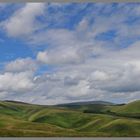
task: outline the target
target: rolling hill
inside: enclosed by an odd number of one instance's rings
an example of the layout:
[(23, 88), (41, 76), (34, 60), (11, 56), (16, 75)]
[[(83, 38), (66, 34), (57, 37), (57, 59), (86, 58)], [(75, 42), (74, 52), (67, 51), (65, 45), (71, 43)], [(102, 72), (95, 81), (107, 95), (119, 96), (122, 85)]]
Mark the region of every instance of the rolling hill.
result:
[(114, 111), (121, 113), (125, 113), (123, 114), (128, 113), (130, 114), (135, 113), (140, 113), (140, 101), (135, 101), (133, 102), (132, 102), (122, 106), (120, 106), (113, 108), (113, 112)]
[(139, 109), (140, 105), (140, 101), (137, 101), (122, 105), (117, 105), (112, 103), (99, 101), (87, 102), (82, 102), (68, 104), (54, 105), (55, 106), (37, 105), (14, 101), (0, 101), (0, 137), (12, 136), (17, 136), (21, 137), (26, 136), (35, 137), (50, 136), (48, 137), (61, 136), (65, 137), (67, 136), (74, 137), (72, 136), (80, 137), (78, 136), (85, 137), (83, 136), (94, 137), (99, 137), (103, 136), (106, 137), (111, 136), (109, 137), (121, 136), (125, 137), (130, 136), (140, 136), (140, 111)]

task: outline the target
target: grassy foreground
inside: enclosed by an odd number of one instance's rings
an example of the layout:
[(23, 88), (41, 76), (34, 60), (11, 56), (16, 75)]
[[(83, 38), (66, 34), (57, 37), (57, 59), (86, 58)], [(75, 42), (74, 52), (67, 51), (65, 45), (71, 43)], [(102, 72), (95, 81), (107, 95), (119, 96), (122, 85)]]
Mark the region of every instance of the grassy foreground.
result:
[(57, 136), (62, 137), (102, 137), (100, 136), (107, 137), (128, 137), (133, 136), (140, 137), (140, 101), (136, 101), (125, 105), (115, 105), (107, 103), (97, 103), (93, 104), (89, 103), (83, 104), (67, 104), (55, 106), (45, 106), (29, 104), (19, 102), (7, 101), (0, 101), (0, 137), (45, 137), (43, 136), (49, 137), (53, 137)]

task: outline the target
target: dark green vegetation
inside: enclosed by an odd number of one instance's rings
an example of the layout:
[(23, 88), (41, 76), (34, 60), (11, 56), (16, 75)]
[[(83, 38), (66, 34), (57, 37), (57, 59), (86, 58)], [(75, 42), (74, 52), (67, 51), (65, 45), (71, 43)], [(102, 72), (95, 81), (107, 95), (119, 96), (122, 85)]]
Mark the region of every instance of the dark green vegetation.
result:
[(87, 136), (91, 137), (98, 136), (102, 136), (106, 137), (111, 136), (111, 137), (122, 136), (126, 137), (129, 136), (140, 136), (140, 101), (136, 101), (125, 105), (116, 105), (111, 103), (105, 102), (93, 102), (64, 104), (60, 105), (52, 106), (45, 106), (29, 104), (19, 102), (7, 101), (0, 101), (0, 136), (34, 136), (38, 137), (51, 136), (72, 136), (70, 137), (78, 136), (82, 137)]

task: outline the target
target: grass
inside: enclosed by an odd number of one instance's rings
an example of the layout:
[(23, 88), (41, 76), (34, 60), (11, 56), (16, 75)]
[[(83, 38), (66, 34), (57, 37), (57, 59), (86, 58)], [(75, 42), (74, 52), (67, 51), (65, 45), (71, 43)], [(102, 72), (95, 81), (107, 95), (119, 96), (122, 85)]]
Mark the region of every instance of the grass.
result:
[(118, 137), (122, 136), (126, 137), (131, 136), (140, 136), (140, 111), (139, 109), (140, 105), (140, 101), (136, 101), (125, 105), (105, 105), (101, 104), (83, 105), (74, 105), (68, 106), (63, 105), (63, 107), (59, 106), (44, 106), (28, 104), (18, 102), (0, 101), (0, 136), (3, 137), (42, 137), (46, 136), (53, 137), (59, 136), (62, 137), (91, 137), (102, 137), (100, 136), (109, 137), (107, 136), (114, 137)]

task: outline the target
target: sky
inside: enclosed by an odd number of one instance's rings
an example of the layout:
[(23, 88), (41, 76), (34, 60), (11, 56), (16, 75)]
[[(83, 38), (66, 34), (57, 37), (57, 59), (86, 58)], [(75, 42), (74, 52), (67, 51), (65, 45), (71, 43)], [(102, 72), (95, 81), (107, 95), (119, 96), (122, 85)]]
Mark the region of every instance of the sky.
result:
[(83, 3), (0, 3), (0, 100), (13, 100), (38, 104), (48, 104), (48, 105), (81, 101), (108, 101), (116, 103), (124, 103), (140, 99), (140, 3), (88, 3)]

